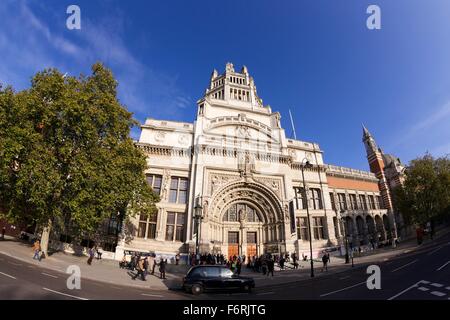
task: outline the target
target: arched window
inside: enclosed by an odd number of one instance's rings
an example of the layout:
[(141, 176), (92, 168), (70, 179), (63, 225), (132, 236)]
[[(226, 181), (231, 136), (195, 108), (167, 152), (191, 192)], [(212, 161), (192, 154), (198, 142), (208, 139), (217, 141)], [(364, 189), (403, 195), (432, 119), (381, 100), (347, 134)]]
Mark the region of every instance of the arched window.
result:
[(223, 217), (223, 221), (234, 222), (239, 222), (241, 218), (240, 215), (244, 215), (246, 216), (245, 220), (248, 222), (259, 222), (261, 221), (257, 211), (252, 207), (246, 204), (238, 203), (234, 204), (228, 208)]

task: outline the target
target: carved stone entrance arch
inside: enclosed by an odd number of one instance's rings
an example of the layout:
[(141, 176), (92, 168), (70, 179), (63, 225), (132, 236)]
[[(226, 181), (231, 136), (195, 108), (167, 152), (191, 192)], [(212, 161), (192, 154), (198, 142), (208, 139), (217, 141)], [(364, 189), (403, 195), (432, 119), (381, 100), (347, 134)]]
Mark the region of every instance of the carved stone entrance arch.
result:
[[(210, 219), (215, 223), (219, 225), (222, 236), (223, 245), (222, 252), (231, 255), (260, 255), (268, 251), (277, 252), (276, 248), (282, 251), (281, 246), (285, 239), (284, 232), (285, 234), (285, 216), (281, 202), (275, 193), (266, 186), (253, 180), (249, 181), (238, 181), (234, 180), (217, 189), (212, 196), (209, 208)], [(238, 221), (227, 221), (224, 216), (230, 208), (235, 205), (240, 206), (247, 205), (255, 210), (258, 215), (258, 221), (247, 221), (244, 211), (239, 216)], [(258, 239), (251, 243), (247, 243), (247, 239)], [(230, 243), (229, 239), (234, 239)]]
[(210, 211), (213, 215), (213, 220), (218, 222), (222, 220), (222, 217), (228, 207), (234, 203), (239, 202), (246, 202), (252, 204), (260, 210), (262, 217), (261, 217), (264, 223), (278, 223), (283, 221), (284, 219), (282, 204), (274, 193), (264, 185), (254, 182), (248, 182), (236, 181), (227, 184), (218, 189), (213, 195), (210, 207)]

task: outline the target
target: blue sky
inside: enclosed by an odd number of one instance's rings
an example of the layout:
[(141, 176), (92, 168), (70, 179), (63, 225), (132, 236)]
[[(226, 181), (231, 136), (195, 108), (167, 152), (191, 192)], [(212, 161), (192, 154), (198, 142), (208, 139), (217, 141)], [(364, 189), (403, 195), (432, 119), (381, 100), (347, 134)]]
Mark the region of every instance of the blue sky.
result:
[[(194, 121), (197, 99), (202, 96), (213, 68), (223, 71), (226, 62), (231, 61), (238, 68), (245, 64), (255, 79), (259, 95), (275, 111), (280, 111), (287, 135), (291, 135), (288, 109), (292, 109), (298, 139), (320, 143), (327, 163), (368, 170), (363, 144), (361, 122), (367, 126), (385, 152), (396, 154), (404, 163), (428, 151), (437, 156), (450, 153), (450, 0), (398, 0), (394, 1), (372, 0), (265, 1), (261, 0), (233, 1), (114, 1), (48, 0), (44, 1), (2, 0), (0, 4), (0, 83), (11, 85), (18, 90), (28, 87), (30, 78), (34, 73), (47, 67), (54, 67), (73, 75), (88, 74), (94, 61), (101, 61), (111, 68), (119, 81), (120, 99), (141, 123), (148, 117), (185, 121)], [(66, 7), (76, 3), (81, 9), (81, 30), (67, 30), (66, 25)], [(376, 3), (381, 9), (381, 30), (366, 29), (367, 7)], [(138, 130), (133, 130), (133, 138), (138, 137)]]

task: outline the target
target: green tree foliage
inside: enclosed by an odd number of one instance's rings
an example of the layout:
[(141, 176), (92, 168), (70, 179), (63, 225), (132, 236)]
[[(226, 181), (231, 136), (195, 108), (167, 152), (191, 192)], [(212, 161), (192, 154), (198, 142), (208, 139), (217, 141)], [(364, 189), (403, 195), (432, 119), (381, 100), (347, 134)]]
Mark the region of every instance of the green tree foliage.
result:
[(0, 89), (0, 203), (3, 208), (1, 214), (11, 222), (32, 221), (44, 226), (49, 222), (55, 225), (68, 220), (80, 233), (87, 234), (94, 231), (104, 219), (119, 211), (133, 214), (140, 213), (149, 215), (155, 212), (155, 202), (160, 200), (146, 183), (144, 172), (147, 165), (144, 154), (134, 144), (129, 134), (132, 127), (138, 124), (117, 98), (117, 83), (110, 70), (99, 63), (93, 65), (91, 76), (65, 77), (56, 69), (50, 69), (36, 74), (32, 79), (31, 88), (17, 93), (10, 87)]
[(432, 219), (437, 219), (448, 218), (450, 214), (450, 160), (447, 156), (436, 159), (427, 153), (425, 156), (411, 161), (408, 167), (405, 182), (403, 187), (397, 187), (394, 191), (394, 204), (397, 210), (401, 212), (408, 223), (424, 224)]

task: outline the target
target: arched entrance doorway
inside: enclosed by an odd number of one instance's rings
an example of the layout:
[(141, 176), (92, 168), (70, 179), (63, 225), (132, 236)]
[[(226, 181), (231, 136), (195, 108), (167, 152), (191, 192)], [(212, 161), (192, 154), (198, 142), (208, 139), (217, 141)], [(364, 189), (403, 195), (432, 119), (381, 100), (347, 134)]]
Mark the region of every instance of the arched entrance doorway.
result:
[[(223, 227), (228, 231), (226, 235), (227, 239), (228, 247), (227, 257), (237, 256), (241, 254), (251, 257), (259, 255), (258, 244), (258, 235), (263, 234), (263, 222), (262, 215), (257, 208), (250, 203), (246, 202), (239, 202), (230, 205), (226, 210), (222, 217)], [(243, 246), (245, 242), (245, 249)]]
[(382, 219), (379, 215), (377, 215), (375, 216), (376, 234), (376, 239), (378, 242), (383, 241), (387, 240), (386, 239), (384, 227)]
[(386, 233), (386, 241), (389, 238), (391, 238), (391, 230), (388, 216), (385, 213), (382, 217), (384, 229)]
[(216, 190), (211, 202), (212, 223), (216, 223), (220, 231), (220, 235), (222, 244), (222, 253), (228, 257), (236, 255), (257, 256), (266, 253), (270, 253), (277, 254), (285, 252), (285, 238), (284, 217), (281, 203), (276, 194), (264, 185), (254, 182), (232, 182)]
[(365, 245), (367, 242), (367, 237), (365, 228), (365, 224), (363, 219), (361, 216), (357, 216), (356, 219), (357, 228), (358, 232), (358, 236), (360, 244), (361, 245)]
[(373, 246), (373, 241), (377, 240), (376, 239), (376, 232), (375, 223), (373, 217), (369, 215), (366, 216), (366, 220), (368, 235), (369, 241)]

